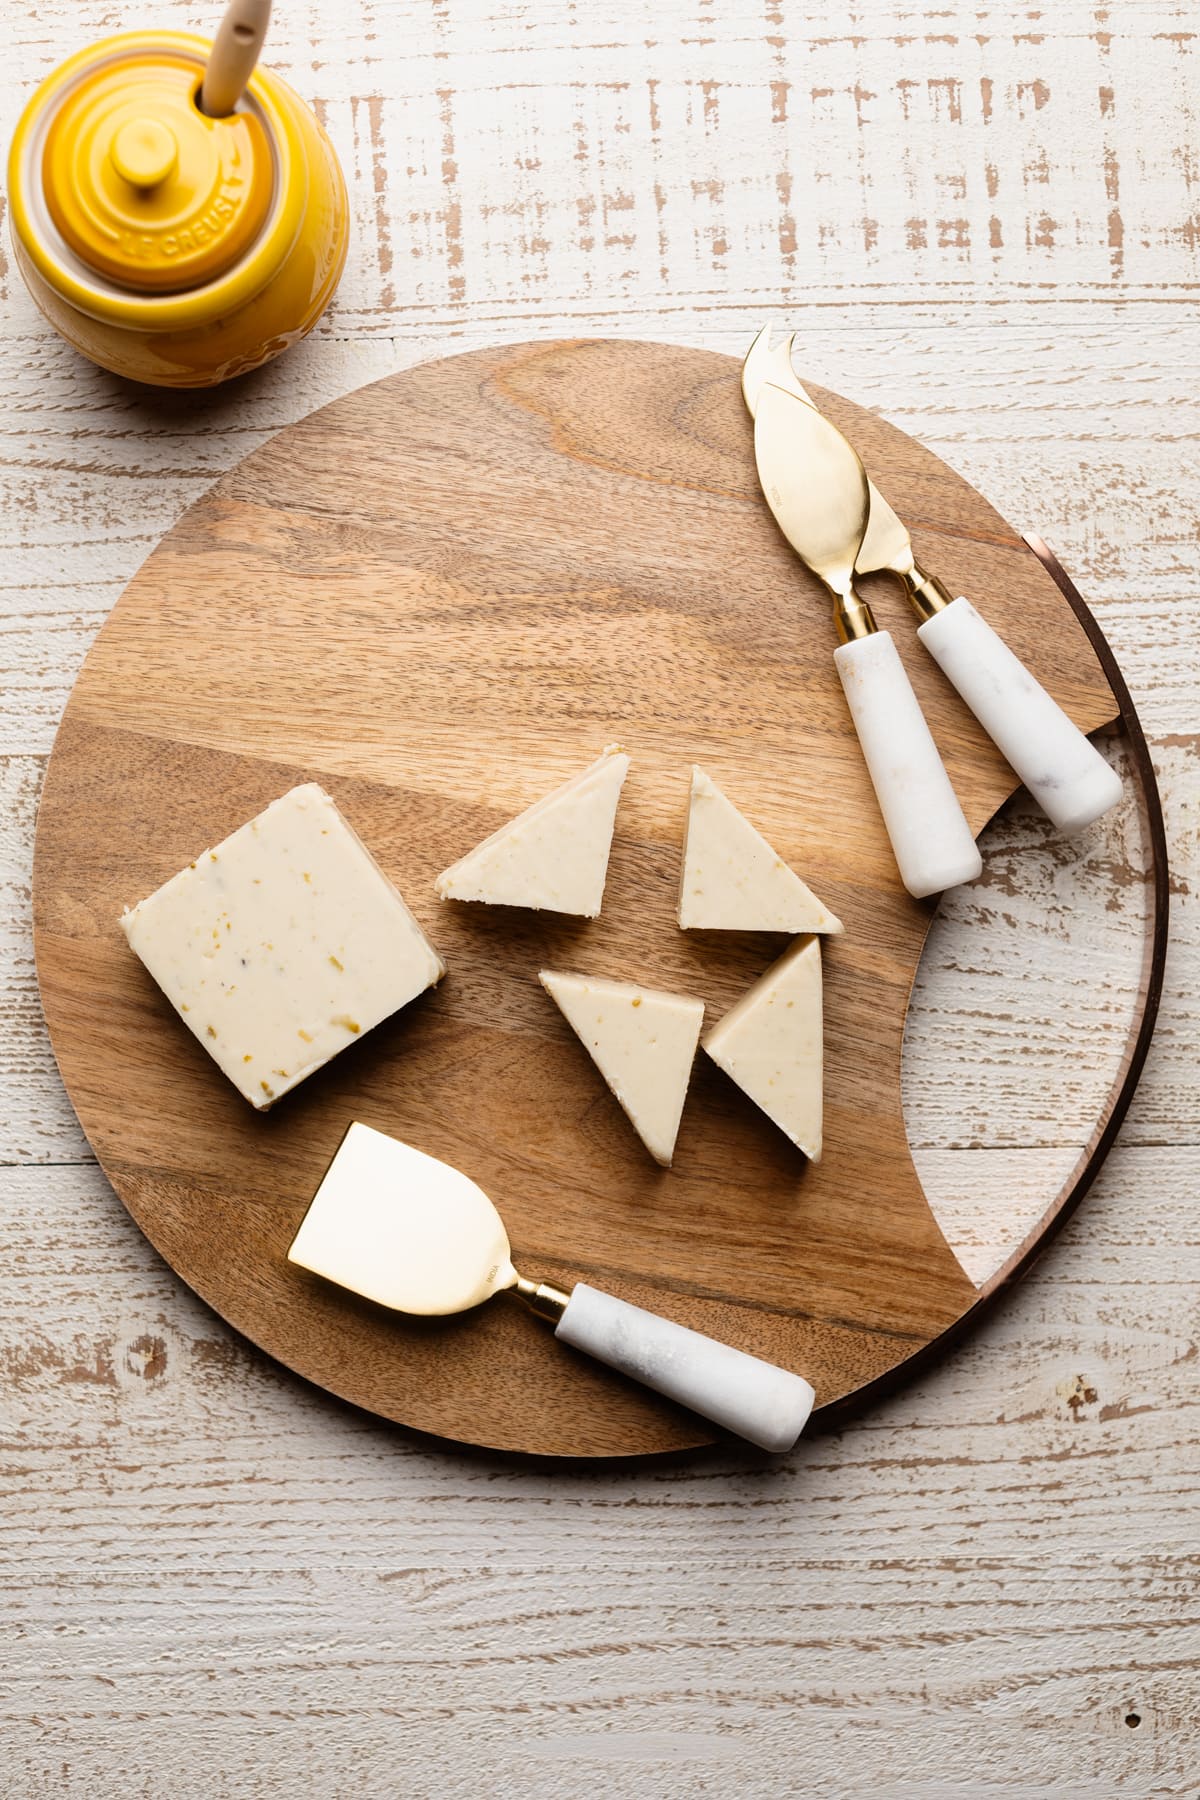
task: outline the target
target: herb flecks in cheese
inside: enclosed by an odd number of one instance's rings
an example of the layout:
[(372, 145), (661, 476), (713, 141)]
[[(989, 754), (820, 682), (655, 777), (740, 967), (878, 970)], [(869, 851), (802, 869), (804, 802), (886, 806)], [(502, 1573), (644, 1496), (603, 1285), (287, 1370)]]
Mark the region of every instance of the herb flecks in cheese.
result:
[(437, 877), (436, 890), (440, 898), (524, 907), (595, 918), (601, 909), (617, 806), (630, 759), (617, 745), (609, 746), (594, 763), (507, 823)]
[(705, 1036), (704, 1047), (709, 1055), (813, 1162), (821, 1159), (823, 1104), (823, 1018), (821, 947), (818, 937), (807, 937), (792, 945)]
[(693, 767), (677, 915), (680, 928), (801, 933), (841, 933), (841, 923), (725, 795), (702, 768)]
[[(442, 978), (444, 965), (398, 893), (326, 793), (316, 784), (304, 784), (282, 796), (213, 850), (203, 854), (121, 918), (129, 943), (204, 1047), (245, 1098), (261, 1109), (281, 1096), (358, 1037)], [(273, 1075), (269, 1082), (256, 1072), (263, 1066)]]
[(651, 1155), (666, 1167), (671, 1163), (705, 1007), (701, 1000), (617, 981), (542, 970), (539, 978), (592, 1058)]

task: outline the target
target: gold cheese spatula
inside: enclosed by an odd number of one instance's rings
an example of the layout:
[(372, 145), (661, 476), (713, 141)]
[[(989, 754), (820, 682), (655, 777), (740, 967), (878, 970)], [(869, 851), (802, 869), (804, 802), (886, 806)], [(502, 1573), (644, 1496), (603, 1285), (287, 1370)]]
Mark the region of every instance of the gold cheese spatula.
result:
[(300, 1225), (288, 1253), (289, 1261), (386, 1307), (415, 1315), (451, 1315), (475, 1307), (503, 1290), (514, 1291), (534, 1312), (553, 1323), (556, 1337), (769, 1452), (779, 1453), (793, 1446), (809, 1417), (815, 1392), (804, 1378), (579, 1282), (568, 1292), (521, 1276), (513, 1265), (506, 1231), (494, 1204), (472, 1180), (451, 1166), (362, 1123), (352, 1122)]

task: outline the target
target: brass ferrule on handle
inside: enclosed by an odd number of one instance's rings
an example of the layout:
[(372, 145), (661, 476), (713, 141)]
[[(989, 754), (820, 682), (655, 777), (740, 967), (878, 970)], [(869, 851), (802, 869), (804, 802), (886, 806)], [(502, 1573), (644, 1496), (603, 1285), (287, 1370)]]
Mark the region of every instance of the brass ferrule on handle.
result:
[(867, 637), (877, 632), (878, 628), (870, 605), (853, 591), (848, 595), (838, 595), (835, 605), (835, 625), (840, 645)]
[(902, 578), (907, 596), (919, 620), (923, 623), (952, 604), (953, 597), (943, 583), (935, 576), (929, 575), (915, 562), (912, 571), (903, 573)]
[(554, 1323), (558, 1322), (565, 1312), (570, 1296), (549, 1283), (535, 1283), (518, 1275), (515, 1292), (535, 1314)]

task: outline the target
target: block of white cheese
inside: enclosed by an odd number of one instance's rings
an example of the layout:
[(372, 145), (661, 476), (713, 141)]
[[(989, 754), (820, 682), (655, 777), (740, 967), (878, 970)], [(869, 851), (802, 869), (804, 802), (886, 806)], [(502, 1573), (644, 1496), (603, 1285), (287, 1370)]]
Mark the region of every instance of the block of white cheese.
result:
[(693, 767), (677, 916), (680, 928), (799, 933), (840, 933), (843, 925), (724, 794), (702, 768)]
[(617, 806), (630, 758), (614, 744), (588, 767), (504, 825), (438, 876), (435, 889), (441, 898), (540, 909), (593, 918), (600, 913)]
[(671, 1163), (704, 1012), (702, 1000), (618, 981), (542, 970), (539, 979), (582, 1042), (652, 1156), (666, 1167)]
[(809, 937), (795, 942), (715, 1025), (703, 1040), (707, 1053), (814, 1163), (821, 1158), (823, 1103), (822, 969), (819, 938)]
[(121, 922), (131, 946), (196, 1037), (247, 1100), (264, 1109), (357, 1038), (441, 979), (446, 969), (401, 897), (327, 794), (315, 783), (293, 788), (122, 916)]

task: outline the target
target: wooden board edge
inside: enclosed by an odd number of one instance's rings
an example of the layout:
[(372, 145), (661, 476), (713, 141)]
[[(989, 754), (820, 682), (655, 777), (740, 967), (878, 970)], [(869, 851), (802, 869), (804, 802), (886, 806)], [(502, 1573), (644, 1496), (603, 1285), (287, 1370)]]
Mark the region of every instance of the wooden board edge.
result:
[(1090, 1139), (1057, 1195), (1019, 1245), (980, 1287), (977, 1300), (945, 1332), (856, 1392), (816, 1410), (812, 1417), (817, 1429), (839, 1426), (854, 1413), (939, 1363), (1026, 1274), (1078, 1208), (1099, 1173), (1117, 1137), (1141, 1077), (1153, 1035), (1162, 994), (1169, 929), (1169, 863), (1164, 816), (1155, 770), (1137, 709), (1114, 654), (1093, 613), (1049, 546), (1031, 531), (1023, 539), (1054, 580), (1085, 630), (1119, 706), (1119, 721), (1133, 761), (1141, 825), (1150, 850), (1152, 895), (1144, 941), (1138, 995), (1122, 1058)]

